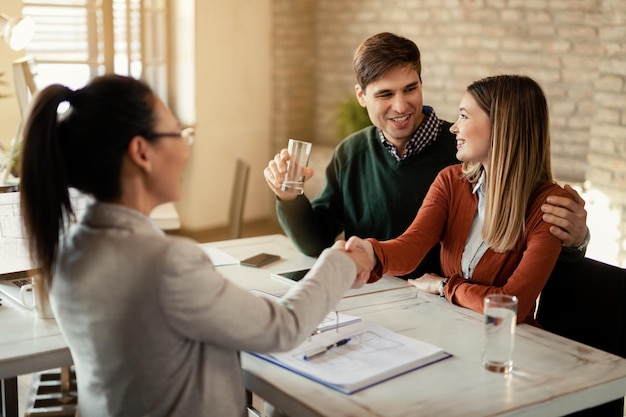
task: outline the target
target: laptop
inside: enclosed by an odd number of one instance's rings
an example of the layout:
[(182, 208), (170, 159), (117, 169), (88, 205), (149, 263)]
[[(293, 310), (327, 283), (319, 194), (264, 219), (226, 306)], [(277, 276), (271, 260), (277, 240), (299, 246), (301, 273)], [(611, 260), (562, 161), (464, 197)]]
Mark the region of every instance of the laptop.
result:
[[(20, 291), (22, 286), (31, 282), (31, 277), (36, 273), (30, 260), (26, 236), (24, 232), (20, 214), (20, 192), (0, 193), (0, 298), (3, 302), (7, 299), (22, 306)], [(70, 189), (70, 198), (78, 221), (83, 214), (91, 199), (75, 190)], [(31, 289), (25, 295), (26, 304), (32, 305), (33, 301)]]

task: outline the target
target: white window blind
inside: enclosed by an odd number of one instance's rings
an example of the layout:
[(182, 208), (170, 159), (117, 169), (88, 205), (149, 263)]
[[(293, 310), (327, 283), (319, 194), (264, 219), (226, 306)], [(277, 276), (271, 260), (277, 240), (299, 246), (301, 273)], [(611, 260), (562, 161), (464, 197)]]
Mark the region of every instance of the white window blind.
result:
[(23, 14), (30, 16), (36, 21), (36, 30), (32, 42), (26, 47), (26, 53), (35, 57), (38, 63), (37, 84), (39, 88), (52, 83), (62, 83), (78, 89), (95, 76), (107, 73), (115, 73), (143, 79), (149, 83), (161, 97), (167, 98), (167, 54), (168, 50), (167, 33), (167, 0), (23, 0)]

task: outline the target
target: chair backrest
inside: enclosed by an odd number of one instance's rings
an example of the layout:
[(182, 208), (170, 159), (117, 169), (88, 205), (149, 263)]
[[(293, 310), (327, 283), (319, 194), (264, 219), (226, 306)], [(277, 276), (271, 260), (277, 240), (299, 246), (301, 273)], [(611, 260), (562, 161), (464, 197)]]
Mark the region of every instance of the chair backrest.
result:
[(38, 73), (37, 66), (37, 60), (31, 56), (26, 56), (13, 62), (13, 77), (16, 96), (20, 109), (22, 120), (26, 118), (32, 97), (35, 95), (38, 89), (35, 79)]
[(626, 270), (591, 259), (586, 258), (577, 262), (558, 262), (541, 294), (536, 317), (544, 329), (560, 335), (626, 358), (626, 350), (624, 344), (625, 331), (626, 287)]
[[(588, 258), (577, 262), (558, 262), (540, 296), (536, 318), (545, 330), (625, 358), (626, 356), (625, 336), (626, 314), (626, 270)], [(624, 398), (569, 415), (578, 417), (607, 416), (622, 417), (624, 408)]]
[(233, 239), (240, 238), (242, 234), (243, 216), (250, 166), (245, 160), (238, 158), (236, 161), (235, 176), (232, 189), (228, 220), (229, 224), (228, 229), (229, 238)]

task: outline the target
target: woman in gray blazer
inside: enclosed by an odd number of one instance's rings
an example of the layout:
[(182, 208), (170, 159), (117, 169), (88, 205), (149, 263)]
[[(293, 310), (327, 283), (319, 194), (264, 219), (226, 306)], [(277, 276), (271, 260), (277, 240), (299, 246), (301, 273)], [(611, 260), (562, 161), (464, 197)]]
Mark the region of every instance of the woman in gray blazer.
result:
[[(245, 398), (238, 352), (242, 350), (264, 352), (289, 349), (304, 340), (351, 286), (360, 287), (367, 278), (371, 266), (365, 252), (347, 252), (339, 247), (325, 250), (307, 277), (278, 302), (258, 297), (227, 281), (215, 270), (206, 254), (193, 241), (164, 235), (147, 217), (156, 205), (180, 199), (182, 172), (187, 162), (193, 131), (182, 129), (174, 115), (145, 83), (126, 77), (109, 75), (97, 78), (76, 92), (62, 85), (51, 85), (38, 94), (26, 125), (22, 157), (21, 208), (34, 260), (42, 269), (54, 313), (71, 350), (76, 369), (81, 416), (245, 416)], [(96, 198), (79, 223), (69, 228), (73, 215), (67, 187), (73, 187)], [(69, 111), (61, 116), (56, 112), (61, 102), (69, 102)]]

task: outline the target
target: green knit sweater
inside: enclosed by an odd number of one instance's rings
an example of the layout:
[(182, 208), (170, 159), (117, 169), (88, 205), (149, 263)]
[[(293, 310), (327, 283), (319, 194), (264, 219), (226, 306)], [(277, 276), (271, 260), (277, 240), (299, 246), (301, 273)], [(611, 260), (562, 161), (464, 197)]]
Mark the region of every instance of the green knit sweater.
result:
[[(447, 166), (459, 163), (455, 156), (456, 152), (455, 138), (449, 131), (450, 123), (444, 121), (437, 139), (424, 150), (402, 161), (397, 161), (381, 144), (376, 128), (372, 126), (355, 133), (344, 140), (336, 149), (326, 171), (326, 183), (320, 194), (310, 202), (304, 195), (288, 202), (277, 199), (277, 215), (282, 228), (300, 250), (307, 255), (316, 256), (324, 249), (332, 245), (336, 237), (343, 231), (346, 239), (354, 235), (361, 237), (371, 237), (381, 240), (395, 238), (404, 232), (414, 219), (431, 184), (440, 170)], [(419, 276), (426, 272), (440, 272), (436, 247), (410, 276)]]

